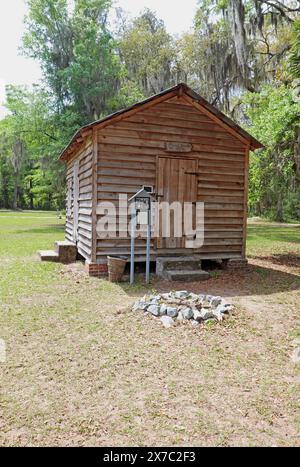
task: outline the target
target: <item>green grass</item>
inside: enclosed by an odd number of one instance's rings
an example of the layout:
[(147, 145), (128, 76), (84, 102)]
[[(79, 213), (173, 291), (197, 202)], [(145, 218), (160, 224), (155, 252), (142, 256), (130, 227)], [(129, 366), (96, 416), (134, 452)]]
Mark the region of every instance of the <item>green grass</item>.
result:
[(56, 214), (52, 212), (23, 212), (17, 213), (9, 211), (0, 211), (0, 257), (6, 259), (18, 257), (25, 258), (34, 254), (39, 249), (51, 249), (54, 241), (64, 238), (64, 220), (59, 220)]
[(300, 225), (291, 227), (287, 223), (282, 226), (269, 222), (268, 221), (265, 225), (252, 223), (248, 223), (247, 252), (248, 256), (261, 256), (292, 253), (295, 254), (300, 254)]
[[(5, 340), (7, 348), (7, 362), (0, 364), (0, 445), (28, 446), (63, 445), (155, 445), (275, 445), (292, 446), (299, 445), (297, 369), (290, 360), (293, 339), (299, 335), (300, 276), (299, 271), (299, 227), (289, 226), (276, 227), (270, 223), (249, 224), (248, 252), (251, 259), (251, 270), (244, 272), (217, 271), (206, 283), (183, 284), (191, 290), (227, 296), (236, 306), (235, 314), (222, 323), (211, 323), (196, 328), (182, 325), (166, 331), (155, 318), (130, 312), (130, 306), (137, 297), (153, 290), (169, 290), (171, 285), (154, 280), (148, 288), (141, 278), (134, 287), (125, 284), (112, 284), (105, 280), (87, 277), (81, 264), (68, 266), (52, 263), (40, 263), (36, 250), (53, 248), (54, 241), (64, 238), (63, 222), (52, 212), (16, 212), (0, 211), (0, 338)], [(180, 284), (172, 289), (183, 289)]]

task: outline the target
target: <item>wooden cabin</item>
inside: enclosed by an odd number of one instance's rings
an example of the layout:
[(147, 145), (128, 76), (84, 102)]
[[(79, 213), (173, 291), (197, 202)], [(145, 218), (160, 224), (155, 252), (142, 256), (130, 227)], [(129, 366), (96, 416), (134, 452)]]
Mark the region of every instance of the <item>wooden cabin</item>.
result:
[[(101, 275), (107, 272), (107, 255), (130, 255), (130, 238), (97, 239), (97, 204), (103, 200), (117, 202), (119, 193), (127, 194), (129, 198), (144, 186), (153, 186), (154, 195), (168, 201), (205, 201), (205, 239), (203, 247), (196, 250), (187, 249), (182, 242), (171, 239), (153, 239), (151, 246), (151, 261), (164, 257), (186, 257), (191, 256), (201, 259), (235, 260), (242, 261), (245, 255), (249, 151), (261, 148), (262, 144), (184, 84), (180, 84), (150, 98), (79, 129), (59, 158), (67, 164), (67, 199), (66, 240), (76, 244), (78, 252), (85, 260), (89, 275)], [(136, 245), (136, 261), (145, 261), (145, 239), (139, 239)]]

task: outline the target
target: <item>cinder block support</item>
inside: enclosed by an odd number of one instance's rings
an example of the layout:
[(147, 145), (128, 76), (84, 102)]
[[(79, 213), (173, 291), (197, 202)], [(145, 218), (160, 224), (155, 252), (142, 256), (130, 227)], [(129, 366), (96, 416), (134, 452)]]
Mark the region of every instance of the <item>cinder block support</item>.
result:
[(107, 263), (94, 263), (86, 261), (85, 264), (85, 269), (89, 276), (92, 277), (104, 277), (108, 275), (108, 268)]

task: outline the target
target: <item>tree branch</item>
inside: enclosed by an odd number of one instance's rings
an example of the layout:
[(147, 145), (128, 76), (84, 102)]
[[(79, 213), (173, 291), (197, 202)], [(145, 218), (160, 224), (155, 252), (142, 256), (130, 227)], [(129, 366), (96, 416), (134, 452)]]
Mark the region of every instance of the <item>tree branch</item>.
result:
[(272, 1), (260, 0), (256, 0), (262, 4), (268, 5), (269, 7), (273, 8), (278, 11), (278, 13), (288, 21), (292, 23), (293, 21), (294, 23), (294, 19), (289, 16), (288, 13), (293, 13), (300, 12), (300, 7), (296, 8), (291, 8), (276, 0)]

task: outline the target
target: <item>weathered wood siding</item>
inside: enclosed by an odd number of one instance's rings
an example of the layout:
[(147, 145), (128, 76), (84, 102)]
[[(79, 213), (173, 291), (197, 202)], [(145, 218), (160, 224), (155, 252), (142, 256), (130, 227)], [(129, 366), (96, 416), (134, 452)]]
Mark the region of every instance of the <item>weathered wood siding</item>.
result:
[(91, 257), (92, 231), (92, 167), (93, 149), (91, 139), (88, 139), (85, 145), (77, 151), (67, 165), (67, 188), (68, 186), (67, 200), (66, 240), (75, 241), (74, 234), (74, 204), (76, 201), (74, 198), (75, 194), (74, 189), (74, 162), (79, 160), (78, 179), (78, 224), (77, 228), (78, 236), (77, 247), (78, 245), (78, 251), (84, 258), (89, 260)]
[[(197, 196), (199, 201), (205, 201), (205, 242), (203, 247), (197, 252), (208, 258), (221, 257), (237, 257), (243, 254), (245, 198), (245, 169), (247, 145), (231, 134), (209, 117), (181, 98), (176, 98), (166, 102), (160, 103), (98, 130), (98, 201), (117, 201), (119, 193), (133, 194), (143, 185), (153, 185), (156, 190), (157, 174), (157, 156), (167, 156), (166, 143), (188, 143), (192, 145), (192, 151), (185, 154), (179, 154), (184, 160), (185, 156), (194, 157), (198, 159)], [(97, 241), (97, 260), (104, 259), (107, 254), (130, 254), (130, 239), (103, 239)], [(144, 259), (145, 249), (143, 240), (138, 240), (137, 245), (137, 255)], [(172, 253), (172, 250), (155, 250), (155, 243), (152, 241), (152, 256)], [(191, 254), (191, 250), (177, 250), (173, 252)]]
[(74, 217), (74, 173), (73, 175), (74, 167), (74, 159), (67, 161), (66, 178), (67, 189), (66, 200), (66, 217), (65, 238), (69, 241), (73, 241)]

